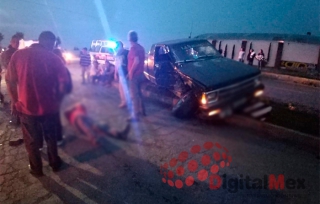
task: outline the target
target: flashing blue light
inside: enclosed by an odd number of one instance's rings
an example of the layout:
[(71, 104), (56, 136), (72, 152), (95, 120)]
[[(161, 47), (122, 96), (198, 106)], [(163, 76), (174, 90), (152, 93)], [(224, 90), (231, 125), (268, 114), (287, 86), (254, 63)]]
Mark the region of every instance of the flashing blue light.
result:
[(107, 47), (112, 48), (110, 49), (115, 49), (117, 47), (117, 43), (113, 41), (108, 41), (107, 43)]

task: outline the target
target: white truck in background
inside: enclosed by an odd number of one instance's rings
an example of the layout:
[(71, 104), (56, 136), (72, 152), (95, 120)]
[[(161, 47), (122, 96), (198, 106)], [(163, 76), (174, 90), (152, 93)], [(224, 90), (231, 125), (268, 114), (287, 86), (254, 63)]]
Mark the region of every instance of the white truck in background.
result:
[(89, 51), (91, 58), (91, 60), (98, 60), (100, 64), (101, 62), (102, 64), (106, 61), (104, 60), (109, 60), (110, 62), (110, 63), (114, 64), (115, 58), (115, 53), (116, 55), (115, 49), (117, 45), (116, 42), (109, 40), (93, 40), (90, 47)]

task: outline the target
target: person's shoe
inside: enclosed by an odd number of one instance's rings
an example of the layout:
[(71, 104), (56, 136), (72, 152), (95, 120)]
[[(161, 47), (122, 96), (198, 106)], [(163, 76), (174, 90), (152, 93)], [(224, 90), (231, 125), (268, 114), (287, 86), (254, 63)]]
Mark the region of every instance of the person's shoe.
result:
[(62, 164), (63, 166), (63, 162), (60, 158), (58, 164), (56, 164), (56, 165), (51, 167), (53, 172), (58, 172), (61, 168)]
[(4, 104), (4, 96), (1, 92), (0, 94), (0, 103), (3, 104)]
[(13, 140), (9, 141), (9, 146), (18, 146), (22, 144), (24, 140), (23, 139), (19, 139), (17, 140)]
[(64, 144), (64, 140), (59, 140), (61, 141), (57, 141), (57, 146), (62, 146)]
[(118, 138), (124, 140), (126, 140), (130, 131), (131, 127), (130, 123), (127, 123), (127, 124), (124, 130), (123, 131), (118, 133)]
[(146, 115), (145, 111), (143, 111), (140, 115), (145, 117)]
[(139, 122), (139, 118), (137, 117), (128, 117), (127, 120), (129, 122)]
[(126, 104), (122, 103), (117, 107), (121, 108), (125, 108), (126, 106)]
[(37, 171), (32, 170), (30, 165), (28, 165), (29, 171), (29, 173), (36, 177), (39, 177), (44, 176), (43, 172), (41, 171), (37, 172)]

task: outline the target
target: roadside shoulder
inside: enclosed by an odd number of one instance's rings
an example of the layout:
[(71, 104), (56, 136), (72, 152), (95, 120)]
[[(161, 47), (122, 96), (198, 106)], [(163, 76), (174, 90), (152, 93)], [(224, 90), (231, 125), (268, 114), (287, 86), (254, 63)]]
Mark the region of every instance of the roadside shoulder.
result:
[(286, 128), (269, 123), (255, 120), (250, 118), (239, 115), (235, 115), (227, 119), (228, 122), (239, 127), (243, 127), (257, 131), (263, 131), (267, 135), (270, 140), (285, 142), (292, 145), (299, 146), (299, 148), (304, 149), (313, 153), (317, 154), (319, 157), (320, 138), (307, 134), (297, 131)]
[(290, 81), (296, 83), (312, 86), (316, 87), (320, 87), (320, 80), (312, 79), (310, 79), (302, 77), (288, 75), (275, 73), (267, 72), (262, 72), (262, 76), (270, 78), (277, 79), (285, 81)]

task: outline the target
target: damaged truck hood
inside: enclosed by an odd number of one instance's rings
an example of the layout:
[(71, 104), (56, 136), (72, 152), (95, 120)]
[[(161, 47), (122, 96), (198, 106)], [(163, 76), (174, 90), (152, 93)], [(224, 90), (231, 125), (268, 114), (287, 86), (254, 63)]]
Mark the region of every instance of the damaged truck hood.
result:
[(178, 69), (179, 69), (181, 73), (191, 78), (206, 87), (206, 89), (216, 89), (230, 85), (259, 75), (260, 73), (259, 69), (247, 65), (242, 63), (236, 62), (236, 61), (220, 57), (222, 58), (207, 59), (181, 63), (178, 65)]

